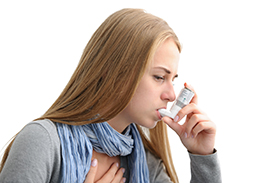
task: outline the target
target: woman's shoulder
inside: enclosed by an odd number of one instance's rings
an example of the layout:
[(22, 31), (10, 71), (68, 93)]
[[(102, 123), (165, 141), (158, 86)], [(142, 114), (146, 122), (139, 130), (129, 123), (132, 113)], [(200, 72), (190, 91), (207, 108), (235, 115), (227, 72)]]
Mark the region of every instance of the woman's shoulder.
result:
[(41, 142), (41, 145), (60, 145), (60, 141), (59, 138), (55, 124), (51, 120), (45, 119), (43, 120), (39, 120), (30, 122), (19, 132), (15, 138), (15, 142), (17, 141), (21, 141)]
[(57, 130), (55, 123), (50, 120), (46, 119), (42, 119), (44, 120), (31, 121), (33, 122), (28, 123), (18, 135), (19, 139), (22, 134), (23, 138), (27, 138), (24, 140), (30, 141), (30, 139), (33, 143), (33, 145), (37, 145), (38, 147), (42, 149), (46, 149), (50, 150), (50, 153), (54, 153), (56, 157), (56, 155), (60, 155), (60, 150), (61, 152), (60, 145), (60, 139), (58, 135)]
[(55, 123), (48, 119), (45, 119), (41, 120), (33, 121), (27, 124), (23, 129), (24, 130), (29, 130), (30, 126), (32, 128), (34, 128), (41, 131), (41, 130), (43, 131), (42, 129), (44, 129), (44, 131), (48, 133), (52, 135), (57, 135), (57, 132)]
[[(44, 142), (44, 146), (45, 145), (50, 145), (56, 148), (56, 147), (60, 147), (60, 140), (58, 135), (57, 130), (55, 123), (50, 120), (46, 119), (41, 120), (33, 121), (27, 124), (20, 132), (16, 138), (22, 136), (26, 138), (35, 138), (36, 140), (37, 141)], [(48, 143), (45, 144), (45, 141), (46, 142)]]
[[(15, 139), (12, 145), (7, 159), (3, 169), (1, 173), (0, 180), (7, 180), (16, 181), (20, 180), (23, 182), (27, 182), (30, 180), (34, 180), (37, 182), (52, 182), (49, 180), (58, 180), (61, 162), (60, 147), (60, 142), (55, 125), (54, 123), (49, 120), (40, 120), (28, 123), (18, 134)], [(11, 172), (17, 172), (17, 175), (12, 175)]]

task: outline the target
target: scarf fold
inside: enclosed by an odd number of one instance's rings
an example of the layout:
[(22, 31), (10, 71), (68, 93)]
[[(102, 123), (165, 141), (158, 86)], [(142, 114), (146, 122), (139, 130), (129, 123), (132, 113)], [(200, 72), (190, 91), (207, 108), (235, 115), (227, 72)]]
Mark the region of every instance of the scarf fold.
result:
[(139, 133), (134, 123), (129, 125), (125, 131), (125, 134), (120, 134), (110, 126), (106, 121), (102, 123), (99, 123), (75, 126), (60, 123), (56, 123), (58, 135), (59, 135), (61, 145), (62, 159), (61, 168), (62, 178), (61, 182), (66, 183), (70, 182), (77, 183), (83, 183), (90, 168), (91, 164), (92, 152), (94, 150), (100, 153), (104, 153), (111, 157), (114, 156), (127, 156), (128, 166), (130, 173), (129, 183), (149, 183), (149, 173), (146, 158), (144, 147)]

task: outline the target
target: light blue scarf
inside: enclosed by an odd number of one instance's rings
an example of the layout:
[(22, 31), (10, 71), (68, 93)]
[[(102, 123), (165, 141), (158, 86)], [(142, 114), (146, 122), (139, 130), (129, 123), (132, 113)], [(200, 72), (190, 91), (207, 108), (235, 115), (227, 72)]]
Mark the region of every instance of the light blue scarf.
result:
[(129, 183), (149, 183), (149, 173), (144, 148), (144, 147), (139, 133), (134, 123), (128, 126), (124, 135), (119, 133), (115, 130), (106, 122), (100, 123), (77, 126), (56, 123), (58, 133), (60, 138), (62, 155), (61, 174), (62, 172), (62, 183), (83, 183), (90, 168), (93, 149), (98, 152), (108, 154), (110, 157), (115, 156), (127, 156), (129, 170), (130, 172), (130, 176)]

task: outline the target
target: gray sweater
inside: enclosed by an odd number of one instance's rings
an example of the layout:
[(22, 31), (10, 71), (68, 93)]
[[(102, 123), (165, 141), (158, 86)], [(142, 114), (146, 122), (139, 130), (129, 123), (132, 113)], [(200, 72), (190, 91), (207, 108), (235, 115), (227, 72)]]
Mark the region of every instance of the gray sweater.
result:
[[(0, 183), (25, 183), (27, 182), (32, 183), (57, 183), (59, 182), (61, 166), (61, 152), (60, 141), (55, 124), (49, 120), (41, 120), (39, 121), (31, 122), (18, 134), (13, 144), (4, 167), (0, 175)], [(191, 161), (191, 182), (207, 182), (216, 183), (221, 182), (221, 178), (219, 165), (217, 157), (217, 152), (211, 155), (203, 156), (189, 154)], [(171, 182), (164, 168), (162, 161), (146, 150), (147, 163), (149, 169), (150, 183), (167, 183)], [(124, 177), (128, 178), (129, 172), (127, 166), (127, 160), (125, 157), (121, 157), (121, 166), (126, 169)]]

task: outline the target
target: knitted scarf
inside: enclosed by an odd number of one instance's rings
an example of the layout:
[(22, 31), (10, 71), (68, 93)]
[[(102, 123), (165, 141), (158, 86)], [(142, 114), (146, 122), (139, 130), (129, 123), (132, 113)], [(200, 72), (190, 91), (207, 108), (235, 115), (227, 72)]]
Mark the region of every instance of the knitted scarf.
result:
[(76, 126), (56, 123), (58, 134), (60, 139), (62, 156), (61, 170), (62, 176), (61, 183), (83, 183), (90, 168), (93, 149), (94, 150), (101, 153), (104, 153), (111, 157), (114, 156), (127, 156), (128, 164), (130, 175), (129, 182), (134, 183), (149, 183), (149, 173), (143, 144), (139, 133), (134, 123), (129, 125), (125, 131), (125, 134), (120, 134), (115, 130), (106, 122), (102, 123), (99, 123)]

